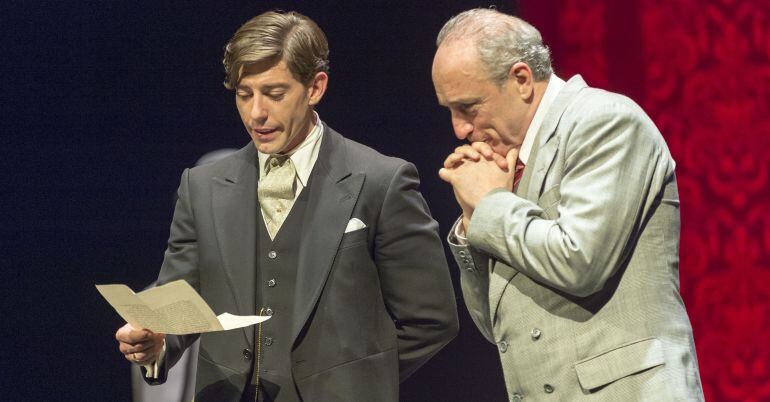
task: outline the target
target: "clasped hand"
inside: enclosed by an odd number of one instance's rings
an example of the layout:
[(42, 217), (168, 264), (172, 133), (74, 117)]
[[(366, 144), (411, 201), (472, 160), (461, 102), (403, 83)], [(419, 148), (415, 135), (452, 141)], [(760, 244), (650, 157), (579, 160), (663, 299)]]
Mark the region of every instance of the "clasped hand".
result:
[(457, 201), (463, 212), (463, 226), (467, 228), (474, 210), (481, 199), (492, 190), (498, 188), (513, 189), (516, 162), (519, 152), (518, 148), (511, 149), (505, 157), (494, 152), (488, 144), (481, 142), (476, 142), (469, 145), (464, 145), (456, 148), (454, 152), (445, 159), (443, 167), (439, 172), (440, 178), (452, 185)]

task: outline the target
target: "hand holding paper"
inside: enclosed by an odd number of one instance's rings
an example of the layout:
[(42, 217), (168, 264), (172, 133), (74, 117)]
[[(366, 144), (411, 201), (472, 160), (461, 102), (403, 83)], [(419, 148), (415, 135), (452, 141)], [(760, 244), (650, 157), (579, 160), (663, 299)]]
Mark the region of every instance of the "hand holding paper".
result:
[(192, 287), (185, 280), (178, 280), (167, 284), (136, 293), (125, 285), (116, 284), (110, 285), (96, 285), (97, 289), (123, 319), (136, 328), (146, 328), (156, 333), (162, 333), (178, 335), (229, 330), (259, 323), (268, 320), (270, 316), (238, 316), (227, 313), (221, 314), (217, 317), (208, 305)]

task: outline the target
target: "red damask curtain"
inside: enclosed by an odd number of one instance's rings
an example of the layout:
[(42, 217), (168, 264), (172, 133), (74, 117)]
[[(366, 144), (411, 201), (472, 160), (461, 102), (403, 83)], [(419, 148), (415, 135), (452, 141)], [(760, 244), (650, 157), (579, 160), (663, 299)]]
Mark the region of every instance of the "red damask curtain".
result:
[(692, 322), (705, 394), (708, 401), (770, 401), (770, 192), (768, 188), (770, 146), (770, 1), (706, 0), (623, 0), (523, 0), (519, 2), (521, 16), (539, 28), (553, 52), (555, 72), (564, 79), (580, 73), (590, 85), (626, 94), (643, 106), (661, 130), (676, 161), (681, 203), (681, 289)]

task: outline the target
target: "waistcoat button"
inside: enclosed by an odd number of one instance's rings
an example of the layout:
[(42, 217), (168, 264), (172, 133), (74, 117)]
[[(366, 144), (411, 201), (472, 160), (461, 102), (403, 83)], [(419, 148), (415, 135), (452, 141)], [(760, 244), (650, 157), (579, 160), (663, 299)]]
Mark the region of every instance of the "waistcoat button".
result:
[(251, 359), (253, 355), (251, 350), (247, 349), (243, 349), (242, 354), (244, 360), (247, 361), (251, 360)]

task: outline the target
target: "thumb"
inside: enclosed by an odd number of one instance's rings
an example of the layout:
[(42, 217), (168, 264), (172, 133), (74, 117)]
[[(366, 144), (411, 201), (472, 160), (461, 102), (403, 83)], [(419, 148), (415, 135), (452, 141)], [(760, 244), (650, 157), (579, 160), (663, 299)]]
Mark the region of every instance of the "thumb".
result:
[(446, 182), (451, 183), (452, 173), (450, 169), (445, 168), (441, 168), (439, 171), (439, 177)]
[(519, 148), (512, 148), (507, 152), (506, 156), (506, 160), (508, 164), (509, 173), (511, 173), (515, 174), (516, 166), (519, 153)]

